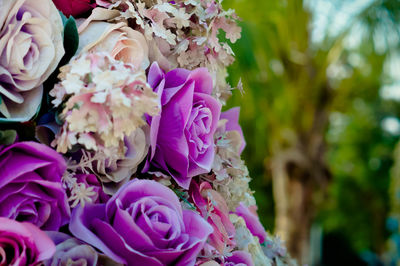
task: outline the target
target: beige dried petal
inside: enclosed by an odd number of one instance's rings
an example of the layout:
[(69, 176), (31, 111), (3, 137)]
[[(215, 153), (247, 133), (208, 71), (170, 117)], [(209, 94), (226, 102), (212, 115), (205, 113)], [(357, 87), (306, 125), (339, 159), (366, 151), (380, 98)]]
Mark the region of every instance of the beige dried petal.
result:
[(220, 266), (220, 264), (215, 261), (209, 261), (207, 262), (206, 262), (200, 265), (201, 266)]
[(93, 21), (105, 21), (118, 17), (120, 13), (116, 10), (112, 10), (101, 8), (95, 8), (94, 10), (93, 8), (91, 15), (85, 20), (80, 25), (78, 29), (78, 33), (80, 33)]

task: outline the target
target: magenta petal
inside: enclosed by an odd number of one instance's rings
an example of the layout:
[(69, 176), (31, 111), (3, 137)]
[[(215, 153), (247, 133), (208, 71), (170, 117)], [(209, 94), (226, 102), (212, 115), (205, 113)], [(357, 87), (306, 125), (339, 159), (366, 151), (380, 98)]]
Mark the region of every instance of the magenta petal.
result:
[(13, 252), (13, 256), (11, 262), (12, 265), (37, 265), (41, 261), (51, 258), (55, 251), (55, 246), (52, 240), (42, 231), (37, 227), (29, 223), (22, 223), (6, 218), (0, 217), (0, 247), (8, 249), (6, 256), (8, 256)]
[[(214, 146), (213, 139), (208, 140), (212, 141), (206, 152), (201, 155), (199, 155), (195, 158), (191, 157), (189, 168), (189, 176), (197, 175), (202, 173), (206, 173), (210, 171), (214, 158), (215, 150)], [(203, 101), (211, 112), (211, 116), (212, 122), (209, 130), (212, 135), (216, 131), (218, 124), (218, 119), (214, 119), (220, 116), (221, 104), (215, 100), (212, 96), (202, 93), (194, 93), (194, 102)]]
[(229, 262), (233, 264), (231, 265), (238, 265), (249, 266), (253, 266), (254, 264), (251, 256), (248, 252), (242, 251), (234, 251), (231, 256), (226, 259), (226, 262)]
[(154, 246), (154, 244), (147, 234), (143, 231), (141, 227), (140, 227), (132, 221), (132, 218), (125, 210), (117, 209), (112, 226), (118, 231), (124, 235), (124, 238), (128, 245), (134, 248), (139, 251), (147, 250)]
[[(159, 195), (160, 199), (164, 204), (168, 204), (168, 206), (176, 211), (177, 215), (182, 216), (181, 206), (179, 201), (173, 191), (168, 188), (164, 186), (158, 186), (156, 181), (146, 180), (134, 180), (123, 185), (119, 190), (109, 201), (106, 208), (107, 216), (111, 218), (110, 216), (113, 215), (118, 207), (122, 207), (127, 208), (131, 203), (136, 201), (142, 198), (152, 196), (154, 199), (154, 195)], [(116, 198), (121, 205), (117, 207)]]
[[(109, 224), (103, 221), (97, 220), (93, 220), (93, 227), (97, 234), (101, 236), (103, 243), (112, 249), (114, 253), (119, 255), (125, 260), (127, 265), (148, 265), (161, 266), (162, 264), (158, 262), (157, 258), (152, 258), (130, 247), (125, 241), (124, 237), (116, 232), (115, 228), (114, 228)], [(111, 258), (110, 254), (103, 252)]]
[(185, 231), (188, 232), (193, 232), (192, 236), (198, 238), (199, 240), (206, 239), (213, 232), (213, 228), (208, 224), (206, 220), (205, 220), (195, 212), (191, 210), (183, 210), (184, 214)]
[(31, 142), (18, 142), (0, 149), (0, 199), (3, 203), (0, 207), (0, 216), (3, 216), (24, 221), (30, 222), (44, 230), (57, 230), (69, 221), (70, 211), (65, 190), (62, 186), (61, 178), (66, 168), (66, 164), (63, 157), (52, 149), (42, 144)]
[(73, 210), (70, 224), (69, 229), (74, 236), (79, 239), (97, 248), (111, 258), (117, 262), (121, 263), (125, 263), (125, 260), (116, 254), (106, 245), (103, 242), (96, 233), (95, 229), (92, 223), (96, 220), (103, 220), (105, 217), (105, 204), (86, 204), (85, 208), (78, 207)]
[(148, 81), (149, 85), (153, 88), (157, 87), (158, 85), (164, 77), (164, 73), (163, 71), (159, 66), (157, 62), (154, 62), (150, 67), (148, 75)]
[(236, 209), (236, 213), (237, 215), (242, 217), (245, 221), (246, 225), (251, 233), (259, 238), (259, 243), (263, 243), (267, 237), (266, 232), (259, 219), (256, 213), (256, 206), (246, 207), (241, 201), (239, 205)]
[[(152, 165), (159, 169), (162, 169), (168, 173), (177, 182), (179, 186), (186, 189), (189, 187), (191, 178), (188, 175), (189, 162), (188, 162), (187, 158), (184, 154), (176, 153), (175, 154), (175, 150), (170, 150), (166, 149), (162, 150), (162, 151), (158, 148), (153, 161), (152, 160)], [(175, 161), (175, 166), (168, 164), (168, 161)], [(169, 158), (167, 159), (164, 158)]]
[(169, 71), (170, 72), (166, 73), (165, 78), (166, 82), (165, 87), (168, 88), (177, 87), (184, 84), (190, 75), (191, 72), (188, 70), (180, 68)]
[[(160, 107), (160, 112), (157, 116), (151, 117), (150, 122), (151, 127), (150, 128), (150, 141), (151, 151), (149, 159), (150, 158), (151, 159), (154, 157), (156, 146), (158, 135), (159, 128), (161, 117), (162, 111), (161, 102), (159, 103)], [(165, 81), (163, 80), (162, 80), (160, 85), (157, 87), (157, 91), (158, 97), (161, 101), (162, 94), (164, 89), (164, 85)]]
[(213, 88), (213, 82), (212, 78), (207, 69), (208, 68), (200, 68), (193, 70), (190, 74), (188, 78), (190, 80), (194, 80), (195, 82), (195, 92), (203, 93), (206, 94), (211, 95)]
[(55, 244), (53, 242), (45, 233), (35, 226), (29, 223), (23, 223), (24, 225), (29, 231), (32, 236), (32, 238), (36, 243), (36, 245), (38, 249), (39, 255), (37, 259), (38, 261), (42, 261), (48, 259), (52, 257), (56, 250)]
[(41, 158), (42, 161), (47, 162), (52, 162), (56, 163), (58, 167), (54, 167), (51, 169), (57, 171), (52, 177), (48, 177), (53, 181), (61, 180), (61, 177), (64, 172), (66, 168), (66, 164), (62, 156), (52, 149), (44, 145), (34, 142), (27, 141), (29, 142), (19, 142), (9, 146), (4, 149), (0, 152), (0, 156), (10, 150), (21, 152), (23, 154), (28, 153), (33, 158)]

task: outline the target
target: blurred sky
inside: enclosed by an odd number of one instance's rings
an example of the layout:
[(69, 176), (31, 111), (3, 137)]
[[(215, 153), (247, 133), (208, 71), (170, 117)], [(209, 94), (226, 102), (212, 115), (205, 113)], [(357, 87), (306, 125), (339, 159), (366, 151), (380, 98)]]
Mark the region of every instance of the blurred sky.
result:
[[(312, 42), (319, 44), (328, 36), (335, 37), (339, 35), (346, 27), (364, 8), (373, 2), (372, 0), (305, 0), (305, 5), (310, 9), (313, 14), (313, 20), (311, 25), (312, 29)], [(394, 51), (387, 60), (385, 64), (385, 74), (390, 78), (384, 82), (380, 90), (380, 96), (384, 99), (400, 101), (400, 55)], [(389, 44), (399, 41), (391, 38), (391, 36), (398, 36), (389, 34), (385, 31), (373, 33), (368, 32), (365, 26), (361, 24), (355, 24), (352, 28), (348, 38), (346, 40), (346, 45), (348, 49), (355, 48), (360, 45), (363, 34), (373, 34), (373, 38), (376, 50), (382, 53), (387, 50), (387, 45), (384, 40), (388, 39)], [(382, 120), (381, 126), (384, 130), (393, 135), (400, 135), (400, 120), (395, 117), (388, 117)], [(362, 64), (362, 59), (354, 53), (352, 63), (357, 64)]]
[[(333, 36), (337, 36), (354, 17), (366, 6), (372, 2), (371, 0), (350, 0), (346, 1), (334, 0), (306, 0), (305, 5), (313, 12), (312, 33), (312, 40), (315, 42), (321, 42), (327, 34)], [(361, 37), (361, 31), (356, 31), (353, 33), (348, 41), (350, 46), (356, 46), (359, 44)]]

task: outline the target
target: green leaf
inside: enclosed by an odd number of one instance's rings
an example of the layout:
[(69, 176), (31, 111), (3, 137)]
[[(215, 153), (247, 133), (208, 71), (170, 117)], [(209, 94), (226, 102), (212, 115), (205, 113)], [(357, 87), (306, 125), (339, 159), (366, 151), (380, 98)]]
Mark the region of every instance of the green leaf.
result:
[(60, 67), (61, 66), (68, 63), (70, 59), (74, 56), (78, 48), (79, 44), (79, 36), (77, 27), (75, 19), (71, 16), (67, 19), (62, 13), (61, 15), (64, 26), (64, 44), (65, 54), (60, 63)]
[(62, 112), (62, 110), (58, 110), (60, 109), (56, 110), (55, 115), (55, 120), (58, 125), (62, 126), (64, 123), (65, 122), (61, 120), (60, 117), (60, 112)]
[(15, 130), (3, 130), (5, 131), (0, 131), (0, 144), (3, 145), (9, 145), (15, 142), (17, 134)]
[(188, 205), (189, 208), (193, 210), (196, 210), (196, 207), (185, 198), (185, 193), (176, 189), (172, 189), (179, 198)]

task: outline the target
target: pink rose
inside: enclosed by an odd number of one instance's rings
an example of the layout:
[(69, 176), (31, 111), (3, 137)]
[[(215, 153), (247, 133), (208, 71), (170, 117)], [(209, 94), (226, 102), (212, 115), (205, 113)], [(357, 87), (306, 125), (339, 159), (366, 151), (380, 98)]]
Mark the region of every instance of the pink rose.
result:
[(236, 245), (234, 240), (235, 232), (235, 228), (229, 218), (229, 211), (225, 201), (221, 195), (216, 191), (212, 189), (211, 185), (207, 182), (203, 182), (199, 185), (194, 181), (192, 181), (190, 186), (189, 193), (194, 204), (200, 213), (214, 229), (214, 231), (209, 238), (210, 243), (218, 252), (222, 254), (227, 251), (226, 247), (232, 248)]
[(19, 222), (6, 218), (0, 217), (0, 265), (39, 265), (39, 262), (46, 260), (52, 257), (56, 250), (56, 248), (52, 240), (42, 231), (31, 223), (23, 222)]
[(71, 16), (76, 17), (94, 8), (96, 5), (94, 0), (53, 0), (53, 1), (56, 6), (64, 15), (68, 17)]

